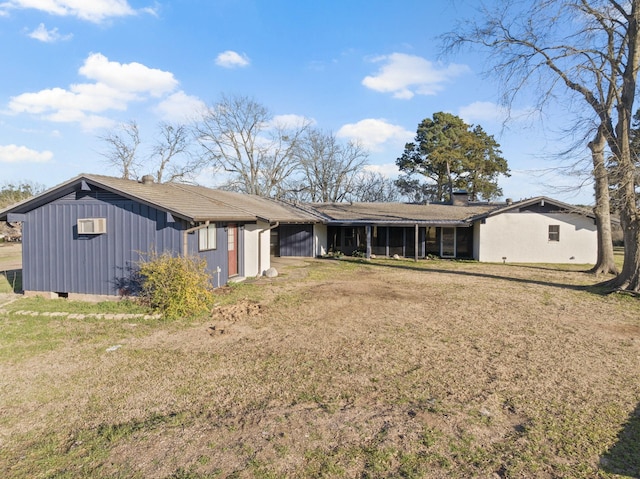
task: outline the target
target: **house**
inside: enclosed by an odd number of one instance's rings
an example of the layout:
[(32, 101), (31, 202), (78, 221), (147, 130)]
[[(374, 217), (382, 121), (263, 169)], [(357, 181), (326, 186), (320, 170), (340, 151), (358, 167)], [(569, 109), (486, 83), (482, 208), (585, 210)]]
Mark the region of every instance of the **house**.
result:
[[(271, 230), (279, 226), (286, 230), (279, 249), (287, 254), (297, 253), (297, 232), (309, 230), (318, 220), (316, 216), (287, 204), (263, 198), (184, 184), (156, 184), (149, 175), (140, 182), (97, 175), (84, 174), (0, 212), (0, 220), (21, 221), (23, 225), (23, 289), (27, 292), (44, 292), (61, 297), (77, 297), (81, 295), (129, 295), (135, 286), (131, 279), (137, 263), (151, 253), (195, 254), (205, 259), (215, 286), (226, 284), (230, 279), (259, 275), (270, 267), (270, 246)], [(315, 251), (305, 251), (306, 255), (312, 255)]]
[(328, 249), (350, 255), (357, 250), (367, 257), (373, 255), (410, 257), (417, 259), (431, 255), (446, 258), (472, 259), (484, 262), (568, 263), (591, 264), (597, 261), (597, 234), (594, 213), (545, 197), (539, 197), (516, 202), (508, 201), (504, 204), (468, 203), (466, 193), (458, 193), (451, 204), (347, 203), (314, 205), (315, 211), (324, 215), (323, 221), (327, 225)]
[(269, 268), (272, 256), (316, 257), (337, 250), (348, 255), (358, 251), (365, 256), (400, 256), (418, 259), (432, 255), (444, 258), (465, 258), (489, 262), (595, 263), (597, 250), (595, 221), (592, 213), (545, 197), (503, 204), (469, 203), (465, 194), (455, 194), (452, 204), (360, 203), (298, 204), (191, 185), (170, 183), (156, 184), (149, 175), (138, 181), (84, 174), (0, 212), (0, 220), (23, 222), (23, 290), (63, 297), (86, 295), (127, 295), (135, 292), (134, 274), (138, 263), (151, 253), (194, 254), (205, 259), (215, 287), (232, 280), (260, 275)]
[(544, 197), (537, 197), (517, 202), (509, 203), (474, 219), (474, 234), (475, 242), (474, 259), (483, 262), (560, 263), (595, 264), (597, 260), (597, 232), (594, 212)]

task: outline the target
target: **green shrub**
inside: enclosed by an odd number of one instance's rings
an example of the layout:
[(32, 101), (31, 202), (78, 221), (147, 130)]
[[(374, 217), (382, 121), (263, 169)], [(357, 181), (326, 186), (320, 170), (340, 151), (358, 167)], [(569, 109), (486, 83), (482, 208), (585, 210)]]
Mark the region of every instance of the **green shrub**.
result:
[(175, 257), (168, 253), (159, 254), (151, 253), (147, 258), (139, 264), (141, 285), (140, 300), (146, 305), (170, 319), (201, 316), (210, 312), (213, 302), (211, 279), (206, 269), (206, 260), (196, 257)]

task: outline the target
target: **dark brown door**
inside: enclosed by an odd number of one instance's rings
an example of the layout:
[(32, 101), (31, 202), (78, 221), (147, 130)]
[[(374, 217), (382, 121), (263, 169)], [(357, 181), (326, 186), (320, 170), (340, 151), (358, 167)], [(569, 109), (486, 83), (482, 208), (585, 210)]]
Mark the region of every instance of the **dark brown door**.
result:
[(229, 276), (234, 276), (238, 274), (238, 235), (237, 237), (238, 230), (237, 225), (228, 225), (227, 231), (228, 241), (228, 260)]

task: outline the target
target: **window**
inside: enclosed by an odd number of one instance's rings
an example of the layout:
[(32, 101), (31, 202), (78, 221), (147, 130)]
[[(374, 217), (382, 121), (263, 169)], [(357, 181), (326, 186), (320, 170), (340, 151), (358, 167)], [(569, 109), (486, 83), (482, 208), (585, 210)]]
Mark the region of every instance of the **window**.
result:
[(211, 250), (216, 249), (216, 225), (208, 225), (207, 227), (202, 229), (198, 230), (199, 238), (199, 251)]
[(558, 225), (549, 225), (548, 230), (548, 241), (551, 242), (559, 242), (560, 230), (560, 226)]
[(82, 219), (77, 219), (77, 230), (79, 235), (86, 235), (101, 234), (106, 233), (106, 218), (86, 218)]

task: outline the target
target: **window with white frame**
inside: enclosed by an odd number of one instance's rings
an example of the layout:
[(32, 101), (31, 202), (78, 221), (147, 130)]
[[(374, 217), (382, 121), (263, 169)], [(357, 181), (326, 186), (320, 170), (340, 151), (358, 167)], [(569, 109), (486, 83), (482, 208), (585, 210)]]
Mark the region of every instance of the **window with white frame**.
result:
[(560, 225), (549, 225), (548, 228), (548, 241), (551, 242), (559, 242), (560, 236)]
[(199, 238), (199, 251), (203, 251), (216, 249), (216, 226), (213, 224), (208, 225), (208, 226), (198, 230)]

